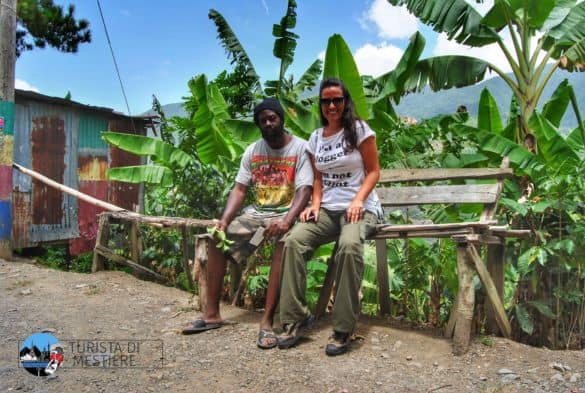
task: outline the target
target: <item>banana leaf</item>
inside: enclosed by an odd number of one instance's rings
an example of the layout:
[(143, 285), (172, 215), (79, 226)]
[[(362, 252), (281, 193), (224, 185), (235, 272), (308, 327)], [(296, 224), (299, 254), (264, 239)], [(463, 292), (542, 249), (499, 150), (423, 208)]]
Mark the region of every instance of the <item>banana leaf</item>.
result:
[(497, 42), (499, 39), (497, 32), (491, 27), (481, 24), (482, 17), (471, 4), (464, 0), (388, 0), (392, 5), (399, 6), (405, 5), (410, 13), (414, 14), (418, 18), (424, 23), (431, 27), (436, 31), (446, 33), (449, 40), (453, 39), (457, 42), (463, 44), (478, 47)]
[[(290, 31), (288, 31), (296, 26), (296, 1), (292, 0), (289, 0), (286, 13), (281, 20), (280, 24), (274, 24), (272, 34), (276, 39), (274, 43), (273, 53), (275, 57), (279, 58), (281, 61), (278, 81), (282, 81), (285, 76), (285, 72), (292, 63), (294, 58), (294, 54), (297, 44), (298, 35)], [(277, 89), (276, 96), (281, 92), (280, 86)]]
[(307, 108), (297, 102), (286, 97), (280, 96), (280, 102), (285, 110), (285, 124), (294, 134), (305, 139), (307, 139), (314, 130), (321, 127), (321, 123), (319, 113), (319, 108), (317, 103), (311, 107)]
[(525, 26), (533, 30), (541, 28), (547, 20), (552, 11), (555, 6), (556, 0), (509, 0), (505, 1), (496, 1), (494, 5), (483, 18), (481, 22), (485, 25), (493, 28), (498, 32), (508, 25), (508, 15), (513, 19), (520, 19)]
[(102, 133), (102, 137), (106, 142), (123, 150), (141, 156), (150, 156), (154, 162), (167, 166), (175, 166), (183, 168), (193, 162), (193, 158), (181, 150), (173, 146), (158, 139), (144, 136), (124, 133), (119, 133), (106, 131)]
[(109, 168), (107, 171), (107, 179), (112, 180), (133, 183), (143, 183), (157, 184), (163, 187), (169, 187), (173, 185), (173, 171), (167, 167), (161, 166), (149, 166), (144, 165), (140, 166), (132, 166)]
[(549, 100), (544, 106), (542, 112), (542, 116), (548, 120), (552, 124), (556, 127), (559, 127), (562, 119), (565, 114), (570, 102), (570, 91), (572, 88), (567, 79), (564, 79), (555, 90)]
[(495, 100), (487, 88), (484, 88), (481, 93), (478, 110), (478, 128), (498, 134), (502, 133), (503, 128), (500, 114)]
[(315, 60), (303, 74), (294, 86), (293, 91), (295, 96), (299, 96), (307, 90), (312, 89), (316, 84), (320, 76), (322, 71), (323, 63), (320, 59)]
[(548, 21), (542, 29), (547, 31), (542, 38), (543, 42), (543, 49), (552, 52), (552, 57), (556, 59), (562, 59), (559, 66), (570, 71), (584, 71), (585, 55), (585, 2), (581, 2), (577, 4), (573, 1), (557, 1), (556, 7), (552, 12), (552, 17), (549, 24)]

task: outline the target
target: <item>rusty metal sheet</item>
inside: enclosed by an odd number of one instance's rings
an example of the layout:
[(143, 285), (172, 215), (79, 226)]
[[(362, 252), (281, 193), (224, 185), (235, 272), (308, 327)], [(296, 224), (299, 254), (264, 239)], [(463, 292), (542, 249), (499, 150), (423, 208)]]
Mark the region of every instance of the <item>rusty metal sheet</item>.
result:
[(85, 156), (80, 154), (78, 158), (78, 182), (87, 181), (94, 181), (107, 180), (106, 173), (108, 168), (107, 157), (104, 155), (103, 157), (97, 156)]
[(12, 188), (12, 166), (0, 165), (0, 200), (9, 200), (10, 192)]
[(33, 246), (29, 241), (30, 228), (31, 224), (31, 217), (30, 194), (24, 192), (12, 191), (13, 208), (12, 245), (15, 248), (23, 248)]
[[(16, 103), (14, 146), (14, 161), (26, 167), (37, 171), (69, 187), (77, 188), (77, 135), (78, 121), (76, 115), (70, 108), (48, 104), (38, 101), (21, 101)], [(15, 171), (13, 175), (13, 192), (28, 192), (31, 197), (30, 212), (31, 220), (27, 243), (33, 245), (42, 242), (65, 240), (76, 237), (78, 233), (77, 218), (77, 199), (70, 195), (50, 190), (41, 184), (32, 181), (30, 177)], [(18, 239), (12, 239), (16, 242), (21, 243)], [(21, 225), (15, 222), (14, 225)]]
[[(71, 255), (76, 255), (93, 250), (97, 233), (98, 223), (97, 215), (104, 210), (83, 201), (79, 201), (79, 238), (70, 241), (70, 251)], [(108, 181), (79, 181), (79, 191), (99, 199), (106, 201), (108, 196)]]
[[(32, 149), (32, 169), (62, 184), (64, 183), (65, 162), (64, 162), (66, 142), (64, 119), (57, 117), (44, 116), (33, 118), (33, 127), (31, 135)], [(33, 179), (33, 224), (60, 224), (63, 217), (62, 192)]]
[[(112, 203), (123, 208), (134, 211), (141, 205), (141, 185), (137, 184), (111, 181), (108, 200)], [(143, 163), (141, 157), (128, 153), (110, 145), (109, 156), (109, 166), (113, 167), (139, 165)], [(132, 125), (129, 119), (119, 118), (110, 120), (108, 129), (111, 131), (133, 133), (132, 129)], [(134, 128), (139, 131), (135, 134), (144, 135), (145, 131), (143, 123), (134, 118)]]

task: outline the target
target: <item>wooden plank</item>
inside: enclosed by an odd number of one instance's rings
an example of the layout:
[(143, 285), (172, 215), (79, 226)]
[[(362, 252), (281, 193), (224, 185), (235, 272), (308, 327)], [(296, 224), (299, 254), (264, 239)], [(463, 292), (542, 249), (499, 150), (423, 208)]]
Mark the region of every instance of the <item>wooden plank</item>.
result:
[(420, 169), (407, 168), (403, 169), (385, 169), (381, 170), (379, 183), (423, 181), (453, 180), (458, 179), (485, 179), (501, 177), (509, 177), (513, 176), (513, 170), (509, 168), (455, 168), (451, 169), (437, 168), (426, 168)]
[(457, 312), (458, 308), (458, 296), (456, 296), (453, 304), (451, 308), (450, 314), (448, 322), (445, 327), (444, 332), (445, 337), (449, 338), (453, 337), (455, 325), (458, 314)]
[(457, 300), (456, 319), (453, 334), (453, 353), (456, 355), (464, 355), (468, 350), (471, 337), (471, 328), (473, 316), (475, 297), (475, 291), (473, 283), (473, 271), (471, 268), (470, 258), (466, 251), (468, 247), (463, 243), (459, 243), (457, 249), (457, 270), (459, 281)]
[(99, 224), (96, 239), (96, 244), (94, 248), (93, 258), (92, 265), (92, 273), (99, 271), (104, 270), (105, 266), (106, 259), (96, 251), (96, 247), (101, 246), (107, 248), (109, 237), (109, 217), (106, 215), (101, 215), (99, 218)]
[(378, 289), (379, 293), (380, 315), (383, 316), (390, 314), (390, 301), (389, 284), (388, 269), (386, 240), (376, 240), (376, 251), (377, 267)]
[(498, 236), (508, 237), (523, 238), (527, 238), (531, 236), (531, 231), (529, 230), (523, 230), (501, 229), (496, 229), (488, 228), (491, 233)]
[(214, 225), (214, 220), (207, 220), (188, 218), (176, 217), (154, 216), (147, 216), (132, 212), (125, 212), (113, 212), (105, 213), (114, 218), (129, 220), (140, 222), (150, 225), (178, 228), (182, 225), (192, 228), (206, 228)]
[(337, 244), (336, 242), (331, 256), (328, 261), (328, 268), (324, 280), (323, 285), (320, 290), (318, 300), (315, 309), (315, 318), (318, 319), (324, 315), (328, 303), (331, 296), (332, 291), (336, 273), (336, 266), (334, 258), (337, 250)]
[(504, 308), (501, 298), (498, 293), (498, 291), (476, 249), (472, 244), (468, 244), (466, 251), (466, 253), (474, 264), (480, 278), (486, 290), (486, 293), (494, 309), (497, 323), (504, 337), (508, 338), (512, 338), (512, 329)]
[(116, 254), (110, 250), (100, 245), (96, 245), (94, 251), (100, 254), (106, 258), (111, 260), (116, 263), (128, 266), (141, 272), (147, 274), (158, 281), (165, 283), (167, 282), (167, 279), (163, 276), (147, 268), (136, 263), (121, 256)]
[(454, 229), (431, 231), (417, 231), (409, 232), (400, 231), (392, 233), (393, 232), (388, 233), (384, 232), (376, 234), (368, 238), (369, 240), (378, 239), (393, 239), (416, 238), (450, 238), (456, 235), (466, 235), (474, 233), (472, 228), (462, 228), (460, 229)]
[(497, 222), (495, 221), (483, 221), (485, 222), (476, 221), (472, 222), (447, 223), (437, 224), (380, 224), (376, 226), (377, 233), (407, 232), (452, 229), (469, 228), (486, 228)]
[[(502, 300), (504, 297), (504, 246), (501, 242), (500, 244), (492, 244), (488, 245), (487, 258), (487, 267), (489, 275), (493, 279), (497, 294)], [(486, 330), (488, 334), (499, 334), (500, 332), (497, 322), (495, 311), (490, 302), (486, 302), (485, 306), (487, 319), (486, 324)]]
[(376, 191), (383, 206), (401, 206), (445, 203), (443, 204), (466, 203), (495, 203), (498, 196), (498, 184), (476, 184), (474, 185), (449, 185), (427, 186), (416, 186), (408, 187), (404, 186), (394, 187), (377, 187)]

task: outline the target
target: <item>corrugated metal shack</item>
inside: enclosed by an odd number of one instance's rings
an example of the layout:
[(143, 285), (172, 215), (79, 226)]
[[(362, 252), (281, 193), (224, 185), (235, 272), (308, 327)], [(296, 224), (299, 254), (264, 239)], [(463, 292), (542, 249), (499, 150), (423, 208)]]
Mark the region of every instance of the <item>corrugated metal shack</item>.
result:
[[(105, 130), (146, 135), (147, 129), (152, 126), (152, 117), (129, 117), (107, 108), (84, 105), (70, 100), (47, 96), (32, 92), (16, 90), (15, 97), (14, 144), (14, 162), (38, 172), (58, 182), (100, 199), (130, 210), (142, 210), (142, 186), (135, 184), (106, 181), (106, 169), (110, 167), (142, 164), (140, 158), (110, 146), (101, 139), (100, 133)], [(14, 169), (12, 176), (12, 245), (13, 249), (30, 247), (50, 243), (69, 243), (71, 256), (93, 249), (97, 230), (96, 214), (102, 210), (45, 185)], [(0, 183), (11, 180), (2, 177)]]

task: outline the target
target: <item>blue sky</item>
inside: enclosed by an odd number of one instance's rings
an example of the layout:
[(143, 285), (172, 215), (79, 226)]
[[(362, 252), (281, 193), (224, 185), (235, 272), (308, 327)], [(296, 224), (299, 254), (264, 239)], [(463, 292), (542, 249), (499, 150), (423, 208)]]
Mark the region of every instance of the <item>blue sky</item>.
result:
[[(279, 63), (272, 53), (273, 44), (272, 25), (279, 22), (287, 6), (287, 0), (172, 0), (164, 2), (129, 0), (101, 0), (102, 8), (128, 99), (131, 113), (138, 114), (150, 109), (153, 93), (157, 96), (162, 104), (177, 102), (187, 93), (187, 81), (194, 76), (203, 73), (211, 80), (224, 69), (230, 69), (225, 53), (218, 40), (214, 23), (207, 16), (209, 9), (214, 8), (224, 16), (242, 43), (263, 81), (277, 77)], [(471, 54), (501, 64), (501, 57), (496, 49), (470, 50), (448, 41), (417, 22), (404, 8), (393, 7), (385, 0), (297, 0), (297, 26), (293, 31), (300, 36), (295, 54), (295, 60), (288, 72), (299, 77), (315, 59), (324, 54), (328, 38), (335, 33), (341, 34), (351, 48), (361, 73), (375, 76), (394, 68), (408, 42), (409, 38), (418, 28), (428, 40), (424, 56), (452, 53)], [(92, 43), (81, 45), (77, 54), (65, 54), (52, 49), (37, 49), (23, 53), (16, 63), (16, 87), (36, 91), (46, 95), (64, 97), (69, 90), (73, 100), (86, 104), (109, 107), (121, 112), (127, 112), (95, 0), (54, 1), (58, 4), (75, 4), (77, 17), (89, 20), (92, 33)], [(483, 14), (494, 2), (486, 1), (478, 10)]]

